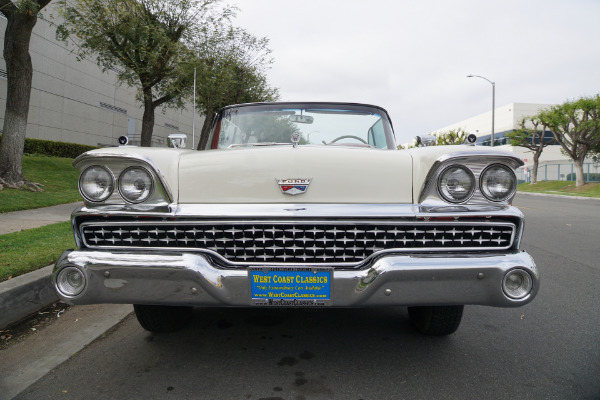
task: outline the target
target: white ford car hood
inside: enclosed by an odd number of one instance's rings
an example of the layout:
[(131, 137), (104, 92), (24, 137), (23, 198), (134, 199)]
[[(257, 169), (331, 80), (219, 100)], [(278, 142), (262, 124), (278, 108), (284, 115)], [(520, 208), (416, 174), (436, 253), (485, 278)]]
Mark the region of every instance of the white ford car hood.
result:
[[(408, 152), (355, 147), (318, 146), (302, 146), (295, 148), (288, 146), (271, 146), (262, 148), (240, 148), (181, 153), (179, 168), (179, 191), (178, 202), (182, 204), (205, 203), (320, 203), (412, 203), (412, 158)], [(284, 194), (277, 183), (277, 179), (312, 179), (305, 193), (294, 195)]]

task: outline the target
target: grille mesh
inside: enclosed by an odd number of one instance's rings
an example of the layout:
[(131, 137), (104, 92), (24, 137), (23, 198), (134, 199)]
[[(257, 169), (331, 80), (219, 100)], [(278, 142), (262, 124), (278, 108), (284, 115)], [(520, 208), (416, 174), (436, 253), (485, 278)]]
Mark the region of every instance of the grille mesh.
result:
[(83, 224), (81, 229), (86, 246), (93, 248), (149, 248), (204, 249), (218, 254), (226, 260), (235, 263), (359, 263), (378, 251), (395, 249), (400, 250), (443, 251), (458, 250), (497, 250), (509, 248), (512, 244), (515, 227), (512, 223), (398, 223), (392, 224), (372, 222), (343, 222), (336, 221), (315, 223), (283, 222), (238, 223), (234, 222), (155, 223), (115, 223), (111, 224), (91, 223)]

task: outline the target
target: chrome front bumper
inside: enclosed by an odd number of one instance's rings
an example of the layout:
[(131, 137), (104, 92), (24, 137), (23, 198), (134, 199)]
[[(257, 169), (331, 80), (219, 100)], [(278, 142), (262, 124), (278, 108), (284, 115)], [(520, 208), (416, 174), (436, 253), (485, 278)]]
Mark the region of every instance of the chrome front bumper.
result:
[[(536, 296), (539, 286), (539, 275), (533, 259), (525, 252), (512, 252), (503, 254), (465, 254), (389, 255), (379, 258), (370, 268), (362, 270), (334, 270), (330, 305), (337, 307), (410, 306), (475, 304), (502, 307), (514, 307), (526, 304)], [(106, 303), (207, 306), (250, 306), (256, 303), (251, 299), (249, 273), (244, 269), (217, 269), (204, 255), (182, 252), (125, 253), (117, 251), (64, 251), (56, 264), (51, 278), (56, 289), (56, 274), (65, 267), (77, 267), (86, 277), (85, 287), (79, 295), (72, 297), (66, 296), (57, 289), (60, 298), (70, 304), (85, 304)], [(533, 281), (533, 287), (530, 293), (522, 299), (516, 300), (506, 296), (502, 288), (502, 281), (507, 272), (516, 268), (524, 270), (530, 274)]]

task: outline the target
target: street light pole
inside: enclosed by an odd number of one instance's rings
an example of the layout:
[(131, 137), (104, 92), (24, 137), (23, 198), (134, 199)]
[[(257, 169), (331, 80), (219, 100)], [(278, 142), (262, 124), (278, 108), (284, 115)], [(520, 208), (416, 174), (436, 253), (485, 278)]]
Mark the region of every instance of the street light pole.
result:
[(491, 138), (491, 142), (490, 144), (493, 148), (494, 144), (495, 122), (495, 83), (488, 79), (482, 76), (474, 75), (471, 74), (467, 76), (468, 78), (475, 77), (483, 79), (489, 82), (492, 86), (492, 121)]
[(192, 131), (192, 149), (196, 148), (195, 147), (195, 116), (196, 96), (196, 68), (194, 68), (194, 74), (193, 89), (194, 93), (193, 94), (193, 112)]

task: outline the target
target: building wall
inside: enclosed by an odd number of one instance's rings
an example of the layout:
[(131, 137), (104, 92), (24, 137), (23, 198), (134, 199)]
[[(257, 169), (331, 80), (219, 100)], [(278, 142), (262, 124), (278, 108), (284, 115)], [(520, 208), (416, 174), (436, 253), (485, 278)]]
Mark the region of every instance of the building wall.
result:
[[(541, 110), (553, 106), (550, 104), (514, 103), (495, 108), (495, 123), (494, 130), (498, 133), (520, 128), (520, 123), (523, 118), (528, 116), (532, 116), (536, 114)], [(469, 133), (475, 134), (478, 137), (491, 134), (492, 120), (492, 114), (491, 110), (487, 112), (433, 131), (432, 133), (439, 133), (460, 128)], [(526, 127), (532, 128), (531, 125)]]
[[(521, 122), (523, 118), (537, 114), (540, 111), (553, 105), (551, 104), (512, 103), (496, 108), (495, 113), (495, 128), (496, 140), (501, 136), (510, 131), (521, 128)], [(461, 128), (468, 133), (474, 134), (479, 138), (489, 137), (491, 133), (491, 126), (492, 114), (490, 109), (490, 111), (462, 121), (452, 124), (434, 131), (432, 133), (440, 133)], [(557, 144), (545, 147), (540, 158), (540, 163), (561, 162), (570, 162), (570, 158), (564, 155), (561, 151), (561, 146)], [(507, 145), (496, 145), (495, 148), (515, 153), (525, 160), (526, 167), (531, 168), (533, 163), (533, 153), (529, 150), (523, 147)], [(526, 128), (533, 128), (532, 124), (527, 124)]]
[[(142, 104), (136, 100), (136, 89), (117, 82), (117, 74), (113, 71), (102, 72), (93, 59), (78, 61), (71, 51), (73, 45), (57, 41), (55, 37), (55, 29), (49, 21), (51, 15), (54, 16), (53, 22), (58, 23), (58, 4), (50, 3), (42, 12), (44, 19), (39, 19), (33, 31), (30, 47), (33, 69), (32, 89), (26, 137), (101, 146), (116, 146), (118, 137), (124, 135), (129, 136), (131, 144), (139, 144), (143, 113)], [(190, 104), (183, 110), (179, 110), (156, 108), (152, 146), (167, 146), (167, 135), (173, 133), (184, 133), (188, 135), (188, 144), (192, 142), (192, 105)], [(6, 67), (0, 51), (0, 129), (3, 125), (6, 100), (7, 84), (5, 76)], [(7, 20), (0, 14), (0, 50), (3, 45)], [(195, 127), (196, 145), (204, 118), (196, 115)]]

